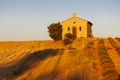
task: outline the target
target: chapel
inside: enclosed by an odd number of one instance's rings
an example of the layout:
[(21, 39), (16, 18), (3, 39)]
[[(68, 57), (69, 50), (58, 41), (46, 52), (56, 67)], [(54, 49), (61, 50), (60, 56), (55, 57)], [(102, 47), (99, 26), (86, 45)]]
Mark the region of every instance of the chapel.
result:
[(62, 38), (64, 39), (65, 38), (65, 34), (70, 33), (73, 35), (73, 38), (87, 37), (92, 37), (93, 36), (92, 33), (92, 25), (93, 25), (90, 21), (77, 17), (76, 13), (73, 13), (71, 18), (68, 19), (61, 22), (62, 28)]

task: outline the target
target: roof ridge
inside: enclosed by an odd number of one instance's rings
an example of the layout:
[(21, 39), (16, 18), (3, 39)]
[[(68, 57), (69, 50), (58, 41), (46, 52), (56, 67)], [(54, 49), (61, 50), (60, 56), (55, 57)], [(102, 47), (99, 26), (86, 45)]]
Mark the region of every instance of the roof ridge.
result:
[(88, 22), (91, 22), (87, 20), (79, 17), (72, 17), (70, 18), (69, 18), (65, 20), (61, 21), (61, 23), (68, 20), (73, 18), (77, 18)]

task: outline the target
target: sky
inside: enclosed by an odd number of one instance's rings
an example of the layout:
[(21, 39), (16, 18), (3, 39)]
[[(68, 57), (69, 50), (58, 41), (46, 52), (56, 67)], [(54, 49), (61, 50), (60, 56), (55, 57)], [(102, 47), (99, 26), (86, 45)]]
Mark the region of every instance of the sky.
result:
[(88, 20), (93, 23), (92, 29), (94, 37), (120, 37), (120, 0), (0, 0), (0, 41), (4, 40), (6, 41), (13, 40), (11, 41), (18, 40), (47, 40), (51, 39), (49, 36), (47, 27), (51, 24), (54, 23), (60, 22), (69, 18), (72, 17), (72, 13), (75, 12), (76, 12), (78, 17)]

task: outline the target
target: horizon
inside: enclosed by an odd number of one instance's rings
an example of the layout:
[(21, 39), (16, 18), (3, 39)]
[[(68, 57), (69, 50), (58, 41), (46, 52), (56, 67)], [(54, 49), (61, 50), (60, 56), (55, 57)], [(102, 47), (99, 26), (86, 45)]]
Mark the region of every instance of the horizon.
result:
[(10, 0), (1, 0), (0, 3), (0, 41), (25, 41), (44, 40), (51, 40), (47, 31), (48, 31), (47, 28), (50, 24), (60, 22), (67, 19), (72, 17), (72, 13), (75, 12), (77, 13), (77, 17), (85, 19), (93, 23), (92, 30), (93, 31), (92, 33), (94, 37), (104, 37), (102, 38), (109, 37), (120, 37), (120, 26), (119, 22), (120, 20), (120, 4), (119, 6), (120, 1), (118, 0), (111, 0), (107, 1), (103, 0), (98, 1), (94, 0), (90, 1), (85, 0), (75, 1), (66, 1), (62, 0), (58, 1), (53, 0), (49, 1), (47, 0), (43, 1), (35, 0), (36, 1), (28, 0), (19, 0), (21, 1), (14, 0), (8, 1)]

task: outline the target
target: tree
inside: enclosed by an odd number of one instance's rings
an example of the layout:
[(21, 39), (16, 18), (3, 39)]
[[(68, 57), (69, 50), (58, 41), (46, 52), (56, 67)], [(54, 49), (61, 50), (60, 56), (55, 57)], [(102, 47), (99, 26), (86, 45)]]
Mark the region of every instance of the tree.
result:
[(53, 23), (48, 26), (48, 29), (49, 35), (53, 40), (57, 41), (62, 39), (62, 26), (59, 22), (57, 23)]

